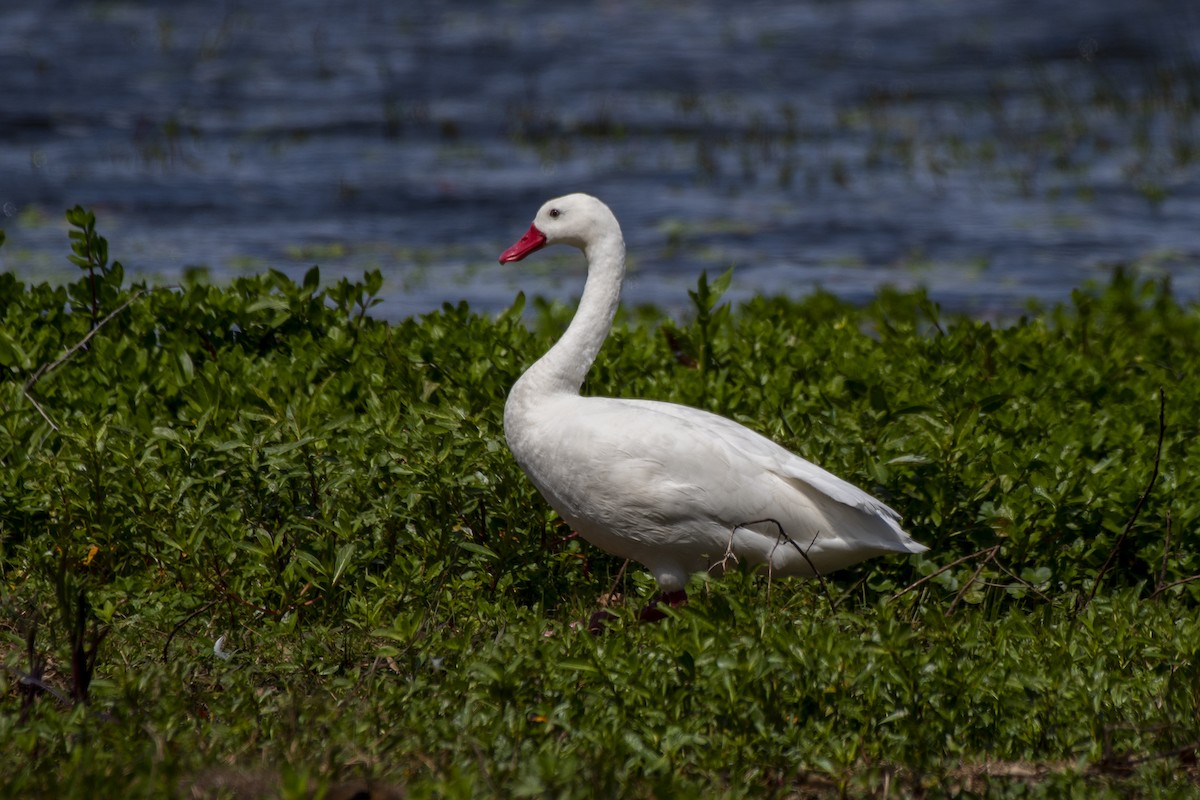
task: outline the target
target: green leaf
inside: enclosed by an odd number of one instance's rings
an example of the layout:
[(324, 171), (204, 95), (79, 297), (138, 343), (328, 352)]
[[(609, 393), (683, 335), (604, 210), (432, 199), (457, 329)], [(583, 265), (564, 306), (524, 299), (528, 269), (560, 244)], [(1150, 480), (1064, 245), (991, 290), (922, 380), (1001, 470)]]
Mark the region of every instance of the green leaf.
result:
[(103, 268), (107, 266), (108, 262), (108, 247), (106, 239), (97, 235), (93, 240), (92, 245), (94, 257), (98, 267)]
[(186, 351), (182, 351), (177, 354), (178, 360), (185, 383), (191, 383), (195, 376), (195, 368), (191, 357)]
[(77, 205), (66, 211), (66, 220), (71, 225), (79, 228), (83, 228), (87, 226), (87, 212), (81, 206)]
[(28, 358), (21, 346), (9, 331), (0, 328), (0, 366), (6, 367), (28, 367)]
[(330, 581), (330, 586), (336, 586), (341, 576), (349, 565), (350, 561), (356, 550), (356, 545), (353, 543), (349, 543), (342, 546), (338, 551), (336, 555), (334, 569)]
[(518, 292), (511, 306), (501, 313), (501, 317), (505, 319), (521, 319), (525, 310), (526, 302), (526, 297), (524, 292)]
[(711, 294), (714, 304), (725, 294), (731, 283), (735, 267), (731, 266), (713, 282), (711, 289)]
[(251, 313), (255, 313), (266, 310), (281, 311), (287, 311), (289, 308), (286, 298), (276, 295), (264, 295), (255, 300), (247, 307), (247, 311)]
[(367, 294), (371, 296), (377, 295), (382, 288), (383, 282), (383, 277), (381, 271), (377, 269), (364, 272), (364, 282)]
[(319, 266), (313, 265), (305, 274), (303, 280), (303, 287), (306, 292), (313, 293), (318, 289), (320, 281), (320, 271)]
[(459, 542), (459, 546), (463, 549), (482, 556), (490, 560), (499, 560), (499, 555), (493, 550), (477, 543), (469, 541), (463, 540)]
[(152, 432), (154, 437), (174, 442), (180, 442), (181, 438), (176, 430), (172, 427), (164, 425), (154, 426)]
[(328, 572), (324, 564), (314, 555), (310, 552), (301, 550), (296, 552), (295, 556), (297, 560), (305, 565), (314, 573), (321, 576), (327, 576)]

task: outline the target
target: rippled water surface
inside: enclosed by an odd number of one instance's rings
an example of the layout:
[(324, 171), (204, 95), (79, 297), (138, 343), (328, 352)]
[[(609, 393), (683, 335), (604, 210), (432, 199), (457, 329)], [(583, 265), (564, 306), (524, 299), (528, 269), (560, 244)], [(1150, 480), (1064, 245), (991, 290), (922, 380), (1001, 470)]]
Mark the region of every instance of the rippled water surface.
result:
[(1009, 312), (1031, 297), (1052, 302), (1123, 263), (1172, 278), (1183, 294), (1200, 296), (1200, 6), (1189, 0), (1025, 3), (1014, 0), (848, 0), (844, 2), (425, 2), (0, 2), (0, 20), (0, 207), (8, 241), (0, 251), (0, 267), (31, 279), (72, 277), (62, 211), (77, 203), (90, 207), (127, 273), (173, 283), (187, 266), (205, 266), (214, 280), (275, 267), (298, 277), (318, 263), (326, 280), (379, 268), (386, 277), (382, 314), (395, 318), (465, 298), (482, 311), (508, 306), (517, 290), (564, 298), (578, 293), (582, 271), (575, 260), (544, 255), (514, 267), (497, 265), (495, 256), (522, 233), (543, 198), (574, 190), (605, 198), (623, 222), (634, 272), (626, 299), (678, 307), (700, 271), (736, 266), (735, 293), (810, 291), (816, 285), (859, 299), (881, 284), (926, 285), (945, 306), (985, 314)]

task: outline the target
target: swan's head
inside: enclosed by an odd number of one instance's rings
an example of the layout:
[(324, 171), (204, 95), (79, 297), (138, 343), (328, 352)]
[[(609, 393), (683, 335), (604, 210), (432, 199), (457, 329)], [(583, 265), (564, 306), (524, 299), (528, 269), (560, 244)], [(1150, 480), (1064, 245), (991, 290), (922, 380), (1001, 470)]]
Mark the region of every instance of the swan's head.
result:
[(619, 236), (619, 227), (614, 215), (606, 205), (593, 196), (576, 193), (550, 200), (542, 206), (528, 231), (513, 245), (500, 255), (500, 263), (519, 261), (531, 253), (546, 246), (557, 244), (568, 244), (585, 250), (589, 243), (614, 232)]

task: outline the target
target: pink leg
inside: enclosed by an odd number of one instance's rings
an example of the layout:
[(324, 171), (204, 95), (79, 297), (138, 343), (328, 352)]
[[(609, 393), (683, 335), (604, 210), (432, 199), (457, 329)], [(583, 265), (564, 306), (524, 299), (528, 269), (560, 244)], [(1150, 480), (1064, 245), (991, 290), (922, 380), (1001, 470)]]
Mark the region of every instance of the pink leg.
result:
[(602, 633), (610, 620), (616, 619), (616, 615), (609, 611), (605, 610), (600, 610), (593, 613), (590, 618), (587, 625), (588, 631), (594, 635), (598, 635)]
[[(660, 608), (660, 604), (665, 604), (673, 609), (687, 604), (688, 600), (685, 590), (663, 593), (654, 597), (647, 606), (641, 610), (638, 617), (640, 622), (655, 622), (665, 618), (666, 614)], [(599, 635), (604, 631), (609, 621), (615, 619), (616, 615), (606, 610), (599, 610), (592, 614), (587, 625), (588, 631), (594, 635)]]
[(663, 593), (653, 598), (647, 606), (640, 611), (639, 620), (643, 622), (656, 622), (667, 616), (658, 606), (663, 603), (672, 608), (677, 608), (687, 603), (688, 599), (685, 590), (679, 590), (674, 592)]

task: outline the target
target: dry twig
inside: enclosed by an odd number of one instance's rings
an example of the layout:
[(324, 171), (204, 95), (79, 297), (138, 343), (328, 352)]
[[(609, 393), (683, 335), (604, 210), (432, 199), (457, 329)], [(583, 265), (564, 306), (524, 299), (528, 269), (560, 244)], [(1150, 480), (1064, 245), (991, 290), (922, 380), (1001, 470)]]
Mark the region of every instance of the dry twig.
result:
[(137, 290), (128, 299), (112, 312), (97, 322), (81, 340), (66, 350), (57, 360), (42, 365), (28, 378), (23, 387), (22, 393), (33, 405), (55, 432), (59, 431), (59, 427), (32, 394), (31, 391), (38, 381), (64, 364), (89, 342), (92, 337), (106, 324), (146, 292), (146, 290)]

